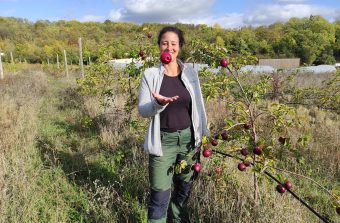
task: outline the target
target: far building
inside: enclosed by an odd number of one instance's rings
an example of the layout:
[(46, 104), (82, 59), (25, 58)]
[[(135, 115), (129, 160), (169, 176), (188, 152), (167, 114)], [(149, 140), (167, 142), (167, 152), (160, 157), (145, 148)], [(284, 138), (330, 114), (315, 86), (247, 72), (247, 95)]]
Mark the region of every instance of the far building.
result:
[(282, 59), (259, 59), (259, 61), (258, 65), (263, 66), (270, 66), (276, 69), (287, 69), (298, 68), (300, 65), (300, 58), (284, 58)]

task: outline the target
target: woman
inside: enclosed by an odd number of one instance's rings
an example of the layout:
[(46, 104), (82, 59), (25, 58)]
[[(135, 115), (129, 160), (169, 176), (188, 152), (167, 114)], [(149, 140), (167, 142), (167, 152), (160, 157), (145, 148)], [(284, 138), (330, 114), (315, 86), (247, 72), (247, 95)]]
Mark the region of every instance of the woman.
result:
[[(189, 219), (186, 208), (186, 203), (190, 193), (193, 179), (193, 171), (191, 167), (195, 162), (195, 158), (196, 148), (200, 147), (203, 135), (208, 135), (206, 115), (199, 81), (197, 72), (190, 66), (184, 64), (177, 57), (185, 41), (182, 31), (175, 27), (170, 26), (162, 28), (158, 36), (158, 42), (160, 53), (167, 52), (171, 54), (171, 61), (167, 64), (161, 64), (157, 67), (146, 69), (141, 79), (138, 106), (139, 113), (144, 117), (152, 118), (145, 138), (144, 147), (145, 151), (149, 153), (149, 173), (151, 197), (148, 208), (148, 222), (166, 222), (168, 206), (173, 222), (189, 222)], [(176, 171), (174, 167), (180, 163), (187, 164), (185, 168)], [(172, 181), (174, 184), (171, 201), (170, 200)]]

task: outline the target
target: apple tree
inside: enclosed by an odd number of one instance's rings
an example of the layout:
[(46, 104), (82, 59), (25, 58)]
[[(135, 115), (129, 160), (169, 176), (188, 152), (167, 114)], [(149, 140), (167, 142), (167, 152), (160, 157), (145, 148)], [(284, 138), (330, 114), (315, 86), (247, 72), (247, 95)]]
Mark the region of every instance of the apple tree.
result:
[[(280, 163), (284, 156), (292, 157), (298, 162), (304, 162), (304, 158), (300, 151), (309, 144), (311, 135), (309, 131), (305, 129), (303, 123), (296, 114), (296, 109), (273, 98), (273, 87), (274, 75), (256, 75), (248, 73), (240, 72), (240, 67), (249, 64), (255, 64), (257, 59), (246, 51), (234, 52), (214, 44), (210, 44), (199, 41), (193, 41), (190, 61), (205, 63), (209, 65), (200, 71), (200, 76), (202, 83), (202, 92), (207, 101), (212, 100), (225, 106), (227, 112), (222, 123), (210, 123), (211, 136), (204, 138), (202, 155), (209, 158), (213, 153), (232, 157), (240, 161), (237, 167), (240, 171), (245, 171), (250, 168), (253, 173), (254, 189), (254, 200), (256, 205), (259, 198), (258, 177), (266, 176), (277, 183), (276, 190), (280, 193), (287, 191), (296, 196), (292, 190), (292, 182), (284, 178), (281, 172), (298, 175), (312, 181), (329, 194), (337, 205), (339, 198), (312, 179), (280, 168)], [(215, 167), (216, 172), (221, 172), (219, 167)], [(333, 86), (334, 79), (329, 85)], [(276, 177), (272, 176), (274, 172)]]

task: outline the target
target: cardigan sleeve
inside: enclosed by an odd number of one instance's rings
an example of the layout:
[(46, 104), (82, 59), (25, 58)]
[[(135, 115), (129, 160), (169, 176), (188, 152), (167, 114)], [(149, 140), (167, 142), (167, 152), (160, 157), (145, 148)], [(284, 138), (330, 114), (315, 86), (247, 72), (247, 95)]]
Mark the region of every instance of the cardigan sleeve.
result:
[(158, 104), (154, 97), (152, 95), (152, 91), (155, 91), (150, 85), (147, 78), (145, 72), (142, 76), (140, 85), (138, 101), (138, 108), (139, 114), (143, 117), (151, 117), (161, 112), (165, 109), (167, 105), (162, 105)]

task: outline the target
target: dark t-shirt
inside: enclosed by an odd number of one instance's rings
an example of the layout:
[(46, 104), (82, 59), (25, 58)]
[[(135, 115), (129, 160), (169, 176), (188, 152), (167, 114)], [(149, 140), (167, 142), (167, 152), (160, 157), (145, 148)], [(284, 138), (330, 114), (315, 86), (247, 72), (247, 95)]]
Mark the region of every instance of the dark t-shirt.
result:
[(173, 132), (187, 128), (191, 126), (191, 97), (189, 93), (181, 79), (181, 74), (177, 75), (179, 76), (173, 77), (164, 75), (159, 94), (167, 97), (180, 96), (175, 102), (170, 102), (168, 106), (160, 113), (160, 126), (162, 131), (169, 132)]

